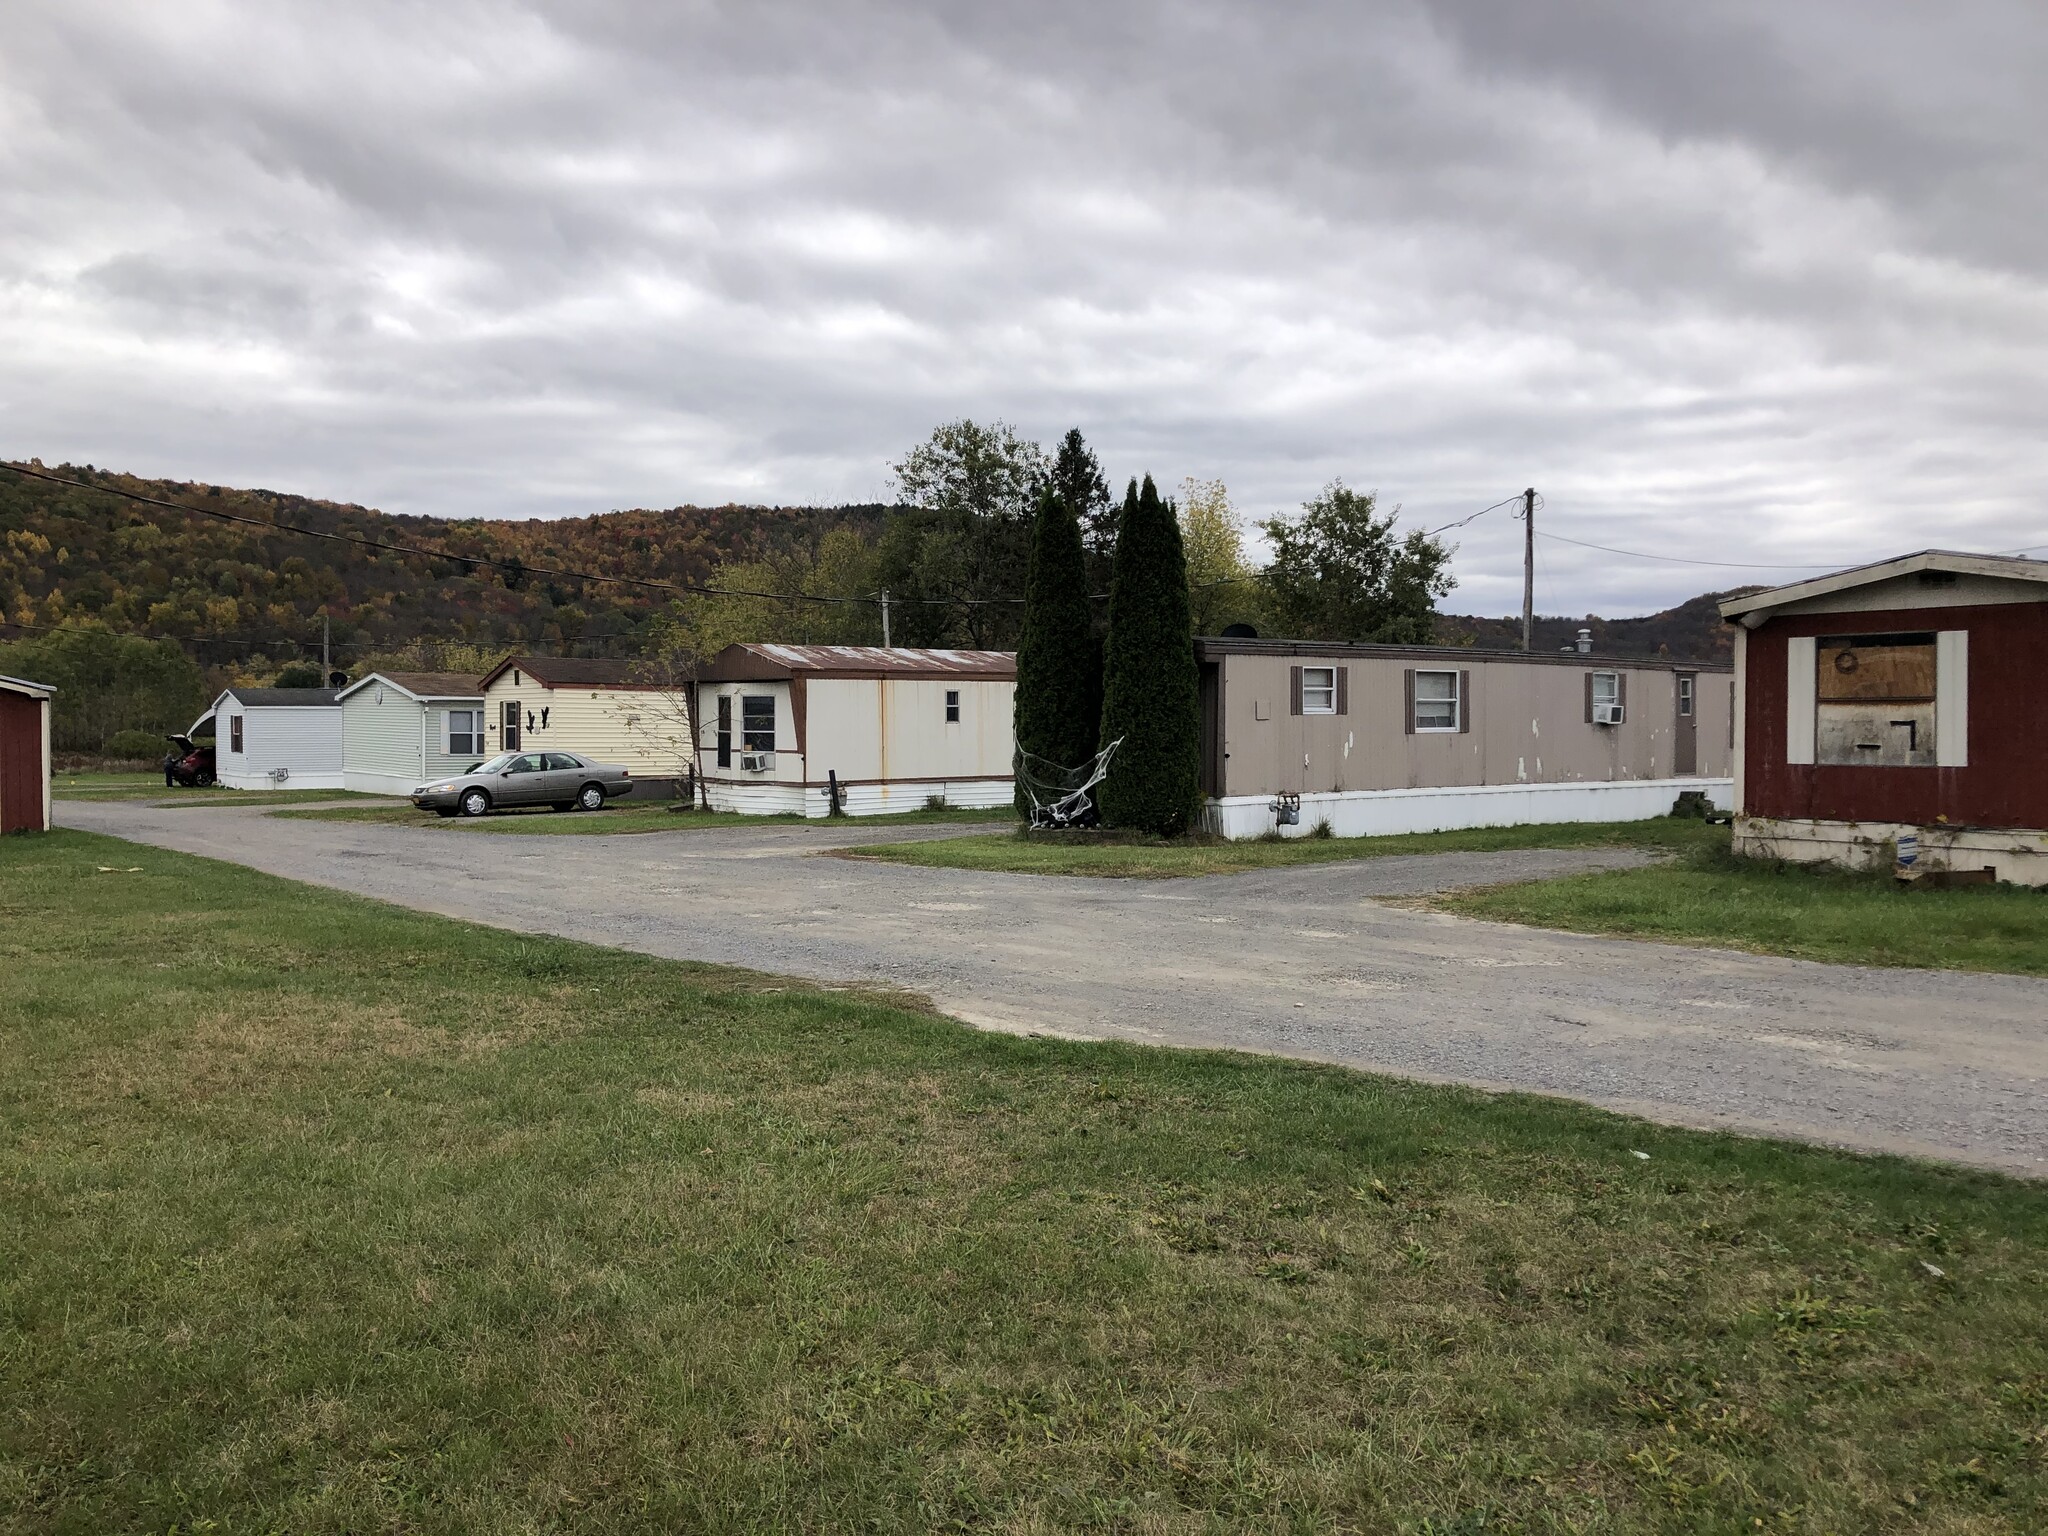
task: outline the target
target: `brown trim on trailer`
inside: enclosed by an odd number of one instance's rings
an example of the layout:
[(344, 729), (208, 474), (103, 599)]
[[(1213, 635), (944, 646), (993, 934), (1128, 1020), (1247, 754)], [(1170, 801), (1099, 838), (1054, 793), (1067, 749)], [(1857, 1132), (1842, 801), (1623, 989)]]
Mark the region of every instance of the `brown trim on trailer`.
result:
[(1310, 661), (1412, 660), (1431, 670), (1449, 670), (1476, 662), (1506, 662), (1542, 666), (1582, 667), (1592, 665), (1602, 670), (1689, 671), (1732, 675), (1733, 662), (1589, 654), (1576, 651), (1552, 653), (1453, 646), (1412, 646), (1283, 640), (1199, 638), (1194, 642), (1198, 660), (1211, 661), (1230, 656), (1300, 657)]

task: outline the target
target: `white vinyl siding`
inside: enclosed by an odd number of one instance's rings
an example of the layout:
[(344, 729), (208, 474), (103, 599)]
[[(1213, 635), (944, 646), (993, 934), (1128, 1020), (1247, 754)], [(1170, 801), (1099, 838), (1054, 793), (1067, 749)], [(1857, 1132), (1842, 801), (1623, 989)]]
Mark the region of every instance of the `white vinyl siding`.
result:
[(342, 716), (344, 787), (357, 792), (403, 795), (431, 780), (456, 775), (487, 754), (482, 752), (448, 753), (446, 717), (450, 709), (481, 710), (481, 701), (419, 701), (396, 687), (372, 682), (346, 695), (336, 713)]
[[(286, 788), (343, 788), (342, 708), (338, 707), (257, 707), (224, 701), (216, 717), (220, 721), (239, 715), (244, 723), (244, 752), (237, 754), (217, 752), (217, 772), (224, 787), (245, 789)], [(273, 770), (285, 770), (283, 779), (273, 779)]]

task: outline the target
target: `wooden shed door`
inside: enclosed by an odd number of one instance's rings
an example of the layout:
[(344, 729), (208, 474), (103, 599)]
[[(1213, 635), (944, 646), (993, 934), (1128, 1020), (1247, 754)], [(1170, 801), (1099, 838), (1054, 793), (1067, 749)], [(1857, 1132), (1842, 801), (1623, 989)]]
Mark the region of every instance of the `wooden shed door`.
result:
[(0, 833), (42, 829), (43, 779), (41, 706), (38, 701), (14, 692), (0, 692)]
[(1673, 773), (1679, 776), (1691, 776), (1697, 773), (1697, 718), (1698, 700), (1697, 673), (1676, 673), (1677, 716), (1675, 725)]

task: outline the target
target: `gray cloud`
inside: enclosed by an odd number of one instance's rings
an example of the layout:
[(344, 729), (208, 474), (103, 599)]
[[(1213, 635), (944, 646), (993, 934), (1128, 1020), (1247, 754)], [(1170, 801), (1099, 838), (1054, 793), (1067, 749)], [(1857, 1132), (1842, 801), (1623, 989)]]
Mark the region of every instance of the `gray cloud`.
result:
[[(485, 0), (314, 8), (26, 0), (0, 56), (0, 451), (298, 490), (421, 513), (541, 515), (692, 501), (865, 499), (885, 493), (888, 461), (946, 416), (1002, 416), (1046, 439), (1079, 423), (1117, 474), (1221, 476), (1252, 516), (1293, 506), (1338, 474), (1437, 524), (1536, 483), (1555, 533), (1644, 551), (1734, 561), (1849, 561), (1933, 543), (2004, 549), (2048, 541), (2036, 484), (2047, 478), (2048, 236), (2038, 205), (2048, 157), (2048, 17), (2022, 0), (1861, 4), (1401, 1), (1326, 6), (550, 3)], [(1746, 577), (1545, 543), (1538, 590), (1546, 610), (1623, 612)], [(1457, 605), (1504, 612), (1519, 600), (1519, 531), (1497, 514), (1462, 533)]]

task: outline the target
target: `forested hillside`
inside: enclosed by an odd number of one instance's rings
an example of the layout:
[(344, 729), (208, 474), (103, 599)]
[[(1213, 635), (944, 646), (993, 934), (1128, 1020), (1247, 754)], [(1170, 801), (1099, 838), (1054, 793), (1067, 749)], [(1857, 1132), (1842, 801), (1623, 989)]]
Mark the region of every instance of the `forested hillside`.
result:
[[(1718, 605), (1725, 598), (1758, 588), (1744, 587), (1725, 592), (1702, 594), (1672, 608), (1645, 616), (1615, 619), (1537, 616), (1534, 626), (1534, 649), (1553, 652), (1574, 643), (1581, 627), (1592, 630), (1594, 649), (1603, 654), (1629, 656), (1664, 656), (1672, 659), (1729, 662), (1732, 658), (1732, 630), (1720, 619)], [(1438, 635), (1446, 643), (1515, 649), (1521, 645), (1520, 617), (1496, 619), (1446, 615), (1438, 619)]]
[[(402, 516), (270, 491), (150, 480), (71, 465), (49, 471), (98, 488), (59, 486), (0, 469), (0, 601), (11, 638), (86, 618), (112, 629), (177, 638), (204, 666), (253, 670), (319, 654), (322, 614), (331, 620), (336, 660), (344, 664), (426, 638), (492, 649), (531, 646), (589, 654), (633, 654), (651, 620), (669, 606), (667, 593), (537, 575), (535, 565), (674, 582), (702, 582), (719, 566), (771, 561), (813, 548), (831, 528), (850, 528), (871, 540), (883, 525), (886, 508), (677, 507), (541, 521), (448, 520)], [(140, 504), (107, 492), (129, 491), (209, 511), (445, 551), (447, 558), (400, 553)]]

